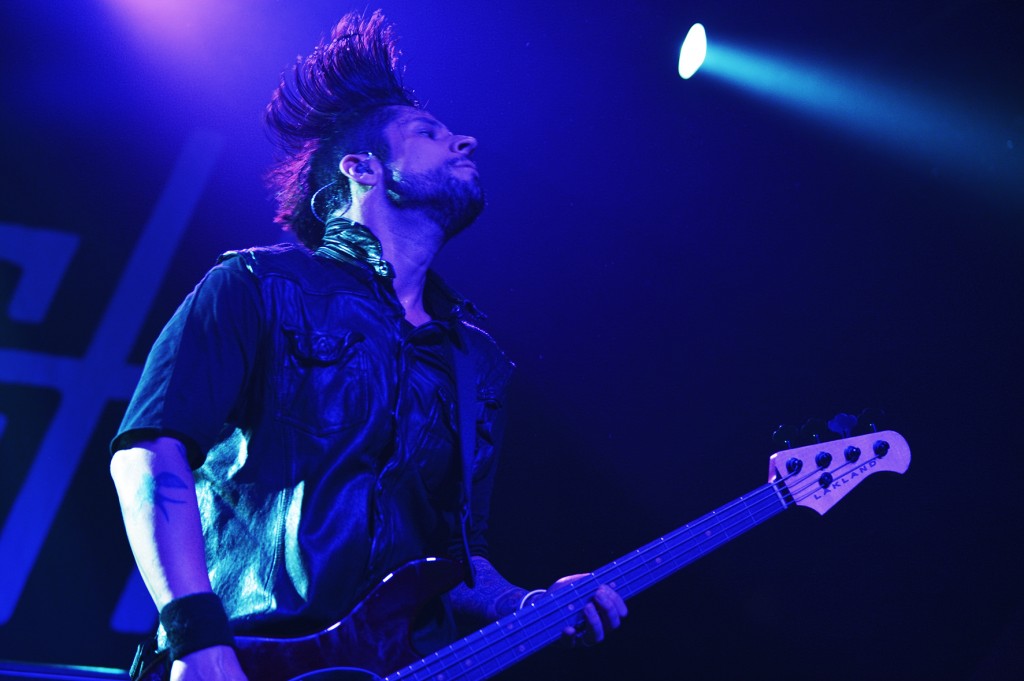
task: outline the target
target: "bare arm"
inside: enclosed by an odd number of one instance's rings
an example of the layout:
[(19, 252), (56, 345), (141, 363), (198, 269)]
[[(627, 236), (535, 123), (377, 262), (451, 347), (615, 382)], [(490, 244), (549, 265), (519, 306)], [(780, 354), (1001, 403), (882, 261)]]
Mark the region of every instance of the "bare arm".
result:
[(194, 593), (211, 591), (211, 587), (206, 568), (205, 551), (193, 478), (185, 456), (184, 445), (172, 438), (160, 438), (116, 453), (111, 462), (111, 473), (117, 489), (128, 537), (144, 580), (158, 610), (174, 598)]
[[(211, 590), (206, 564), (204, 543), (194, 483), (182, 443), (172, 438), (159, 438), (116, 453), (111, 462), (111, 472), (118, 494), (128, 538), (144, 581), (157, 608), (161, 609), (174, 598)], [(171, 679), (244, 679), (233, 650), (225, 646), (215, 646), (185, 656), (172, 667)]]

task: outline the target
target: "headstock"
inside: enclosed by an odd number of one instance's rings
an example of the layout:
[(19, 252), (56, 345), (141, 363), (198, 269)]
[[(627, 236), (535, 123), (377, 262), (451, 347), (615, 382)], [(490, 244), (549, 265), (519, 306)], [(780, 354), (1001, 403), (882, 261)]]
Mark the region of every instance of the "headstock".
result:
[(778, 488), (788, 502), (811, 508), (823, 515), (867, 476), (880, 471), (890, 471), (902, 474), (908, 469), (911, 460), (909, 446), (904, 438), (894, 431), (880, 431), (837, 440), (821, 442), (777, 452), (770, 458), (769, 481), (783, 484)]

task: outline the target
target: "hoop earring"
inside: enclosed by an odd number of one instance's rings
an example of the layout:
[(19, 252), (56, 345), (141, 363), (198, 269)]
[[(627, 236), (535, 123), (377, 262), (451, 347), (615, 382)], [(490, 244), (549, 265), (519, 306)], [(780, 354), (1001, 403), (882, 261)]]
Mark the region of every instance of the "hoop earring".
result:
[(310, 209), (314, 217), (323, 224), (327, 223), (318, 213), (316, 207), (316, 201), (321, 192), (330, 187), (337, 184), (337, 181), (333, 181), (319, 188), (312, 196), (310, 200)]

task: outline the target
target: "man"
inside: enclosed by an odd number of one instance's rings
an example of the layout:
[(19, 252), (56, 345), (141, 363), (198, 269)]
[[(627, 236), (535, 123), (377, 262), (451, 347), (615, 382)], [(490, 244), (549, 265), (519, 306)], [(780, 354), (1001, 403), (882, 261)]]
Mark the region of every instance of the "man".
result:
[[(413, 625), (416, 654), (424, 654), (454, 639), (457, 625), (476, 626), (525, 606), (534, 595), (504, 580), (488, 560), (484, 535), (511, 365), (487, 334), (475, 327), (476, 309), (448, 288), (429, 269), (444, 242), (472, 223), (483, 207), (472, 137), (456, 135), (418, 106), (401, 82), (393, 34), (378, 11), (366, 20), (351, 14), (282, 82), (268, 108), (268, 122), (284, 153), (269, 177), (279, 203), (278, 220), (307, 246), (279, 246), (226, 254), (191, 293), (159, 336), (114, 443), (111, 467), (133, 552), (161, 616), (159, 644), (172, 661), (171, 679), (243, 679), (244, 674), (232, 646), (235, 635), (295, 636), (313, 633), (341, 618), (393, 569), (418, 558), (437, 554), (464, 562), (467, 580), (436, 600)], [(597, 641), (627, 613), (620, 596), (601, 586), (578, 621), (566, 620), (565, 636)]]

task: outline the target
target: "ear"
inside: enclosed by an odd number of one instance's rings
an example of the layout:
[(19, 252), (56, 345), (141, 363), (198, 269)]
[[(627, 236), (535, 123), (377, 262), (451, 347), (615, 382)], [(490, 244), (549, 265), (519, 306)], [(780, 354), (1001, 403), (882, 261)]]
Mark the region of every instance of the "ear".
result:
[(347, 154), (340, 160), (339, 167), (340, 172), (350, 180), (365, 186), (374, 186), (380, 181), (382, 168), (378, 160), (372, 154), (364, 152), (359, 154)]

